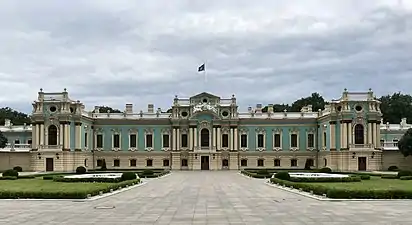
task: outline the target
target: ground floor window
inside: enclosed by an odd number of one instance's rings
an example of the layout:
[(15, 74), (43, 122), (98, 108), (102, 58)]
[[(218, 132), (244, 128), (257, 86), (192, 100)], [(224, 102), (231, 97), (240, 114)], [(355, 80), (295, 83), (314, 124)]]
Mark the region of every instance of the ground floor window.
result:
[(147, 159), (146, 162), (146, 166), (148, 167), (152, 167), (153, 165), (153, 160), (151, 159)]
[(136, 167), (137, 165), (137, 160), (135, 159), (130, 159), (130, 167)]
[(291, 162), (291, 167), (297, 167), (298, 163), (297, 165), (297, 159), (292, 159)]
[(182, 159), (181, 162), (181, 166), (183, 167), (187, 167), (188, 165), (188, 160), (186, 159)]
[(328, 166), (327, 165), (327, 160), (328, 159), (324, 158), (324, 167)]
[(115, 159), (113, 165), (115, 167), (120, 167), (120, 160), (119, 159)]
[(264, 165), (264, 160), (262, 159), (258, 159), (257, 162), (257, 166), (259, 167), (263, 167)]
[(87, 159), (85, 159), (84, 162), (84, 166), (87, 167), (88, 165), (87, 166), (88, 162), (87, 164)]
[(103, 166), (103, 159), (98, 159), (97, 162), (97, 166), (99, 167)]
[(274, 162), (274, 166), (276, 167), (280, 167), (280, 159), (275, 159)]
[(169, 159), (164, 159), (163, 162), (163, 166), (166, 167), (170, 166), (170, 162)]
[(242, 159), (241, 162), (241, 166), (243, 167), (247, 167), (247, 159)]
[(224, 167), (228, 167), (229, 165), (229, 163), (228, 159), (223, 159), (222, 162), (222, 166)]

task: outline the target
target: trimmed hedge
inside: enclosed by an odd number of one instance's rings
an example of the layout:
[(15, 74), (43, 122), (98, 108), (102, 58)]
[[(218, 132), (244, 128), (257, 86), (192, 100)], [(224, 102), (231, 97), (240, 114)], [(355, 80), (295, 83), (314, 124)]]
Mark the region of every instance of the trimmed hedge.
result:
[(132, 172), (124, 172), (121, 177), (122, 180), (124, 181), (129, 180), (133, 180), (137, 179), (137, 177), (136, 173)]
[(412, 171), (399, 171), (397, 175), (398, 178), (406, 176), (412, 176)]
[(318, 172), (323, 173), (332, 173), (332, 169), (328, 167), (324, 167), (324, 168), (319, 169)]
[(22, 167), (18, 166), (14, 166), (16, 167), (13, 167), (13, 171), (14, 170), (18, 172), (23, 172), (23, 171)]
[(319, 185), (300, 183), (282, 180), (277, 178), (273, 178), (270, 180), (272, 184), (273, 183), (284, 186), (300, 189), (303, 191), (310, 192), (317, 195), (325, 195), (329, 198), (340, 199), (412, 199), (412, 191), (402, 190), (375, 190), (371, 189), (367, 190), (355, 190), (339, 188), (332, 188)]
[(400, 177), (400, 180), (412, 180), (412, 176), (402, 176), (404, 177)]
[(380, 177), (383, 179), (398, 179), (398, 176), (396, 175), (386, 174), (384, 174)]
[(53, 181), (58, 182), (64, 182), (77, 183), (81, 182), (82, 183), (119, 183), (123, 181), (121, 178), (101, 178), (103, 177), (95, 178), (68, 178), (61, 176), (54, 176), (53, 179)]
[(127, 186), (138, 184), (141, 181), (137, 179), (137, 180), (124, 181), (122, 182), (113, 184), (105, 188), (99, 190), (91, 191), (85, 191), (63, 192), (65, 191), (59, 192), (45, 192), (40, 190), (38, 191), (0, 191), (0, 199), (29, 199), (27, 198), (36, 199), (86, 199), (89, 195), (92, 196), (99, 195), (100, 192), (105, 193), (112, 191), (110, 190), (115, 190), (123, 188)]
[(87, 169), (83, 166), (80, 166), (76, 168), (76, 174), (86, 174), (87, 173)]
[(164, 172), (159, 172), (151, 174), (152, 175), (147, 174), (139, 173), (138, 174), (140, 178), (155, 178), (163, 176), (171, 172), (169, 171), (162, 171)]
[(361, 175), (359, 176), (361, 180), (369, 180), (372, 178), (368, 175)]
[(259, 179), (271, 178), (273, 176), (270, 174), (259, 174), (244, 170), (242, 170), (241, 173), (247, 176)]
[(303, 183), (301, 182), (308, 183), (314, 183), (318, 182), (319, 183), (324, 182), (322, 183), (329, 182), (360, 182), (361, 180), (361, 178), (357, 176), (352, 176), (348, 177), (290, 177), (290, 181), (293, 182), (298, 182)]
[(18, 177), (18, 171), (11, 169), (4, 171), (2, 174), (3, 177)]
[(1, 178), (0, 176), (0, 180), (17, 180), (17, 177), (15, 176), (2, 176)]
[(287, 172), (277, 172), (279, 173), (275, 173), (275, 178), (281, 179), (284, 180), (290, 180), (291, 178), (289, 173)]

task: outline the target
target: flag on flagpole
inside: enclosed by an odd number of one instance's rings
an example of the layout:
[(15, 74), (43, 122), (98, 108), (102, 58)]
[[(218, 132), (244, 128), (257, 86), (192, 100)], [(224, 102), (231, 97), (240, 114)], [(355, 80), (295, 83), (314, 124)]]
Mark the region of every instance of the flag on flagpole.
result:
[(198, 72), (206, 71), (205, 70), (205, 64), (203, 64), (199, 67), (198, 68)]

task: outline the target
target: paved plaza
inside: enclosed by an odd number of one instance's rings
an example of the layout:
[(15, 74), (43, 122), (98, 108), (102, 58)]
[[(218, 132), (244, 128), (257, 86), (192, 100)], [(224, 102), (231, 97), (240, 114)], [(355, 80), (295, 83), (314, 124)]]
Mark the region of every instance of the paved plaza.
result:
[(27, 224), (34, 225), (38, 224), (47, 225), (84, 225), (88, 224), (111, 225), (136, 224), (146, 225), (157, 224), (169, 225), (209, 224), (213, 225), (234, 224), (249, 224), (253, 225), (266, 224), (270, 225), (293, 224), (347, 224), (412, 224), (412, 201), (325, 202), (312, 199), (280, 190), (264, 184), (262, 180), (248, 178), (240, 175), (235, 171), (186, 171), (177, 171), (163, 178), (151, 180), (145, 185), (108, 197), (97, 200), (83, 202), (65, 201), (0, 200), (0, 224), (15, 225)]

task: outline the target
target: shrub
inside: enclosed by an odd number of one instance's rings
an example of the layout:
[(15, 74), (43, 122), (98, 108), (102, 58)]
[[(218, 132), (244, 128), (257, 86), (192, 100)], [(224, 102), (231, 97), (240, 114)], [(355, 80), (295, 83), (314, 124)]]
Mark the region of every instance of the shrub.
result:
[(143, 176), (145, 176), (149, 175), (149, 176), (154, 174), (155, 173), (151, 170), (145, 170), (142, 172)]
[(2, 176), (4, 177), (0, 177), (0, 180), (15, 180), (18, 178), (14, 176)]
[(58, 182), (77, 183), (81, 182), (82, 183), (117, 183), (122, 182), (122, 179), (120, 178), (105, 178), (101, 177), (91, 178), (66, 178), (62, 176), (54, 176), (53, 179), (53, 181)]
[(399, 168), (396, 166), (389, 166), (388, 169), (388, 171), (399, 171)]
[(398, 179), (398, 176), (396, 175), (386, 174), (384, 174), (380, 177), (383, 179)]
[(325, 167), (318, 170), (320, 171), (318, 172), (323, 173), (332, 173), (332, 169), (328, 167)]
[(359, 176), (361, 180), (370, 180), (371, 179), (369, 175), (361, 175)]
[(11, 169), (4, 171), (2, 174), (3, 177), (18, 177), (18, 171)]
[(54, 176), (49, 176), (51, 175), (47, 176), (43, 176), (43, 180), (53, 180), (54, 178)]
[(18, 172), (23, 172), (23, 171), (22, 167), (18, 166), (16, 166), (12, 169)]
[(268, 170), (261, 170), (257, 171), (257, 174), (260, 175), (265, 175), (270, 176), (270, 174)]
[(287, 172), (281, 171), (283, 172), (279, 172), (275, 173), (275, 178), (277, 178), (283, 180), (290, 180), (291, 178), (288, 172)]
[(412, 180), (412, 176), (403, 176), (399, 178), (401, 179), (399, 180)]
[(76, 174), (86, 174), (87, 171), (85, 167), (84, 166), (80, 166), (76, 168)]
[(32, 179), (37, 178), (35, 176), (31, 175), (27, 175), (25, 176), (19, 176), (18, 179)]
[(122, 181), (130, 180), (134, 180), (137, 179), (136, 173), (132, 172), (124, 172), (121, 177)]
[(412, 171), (399, 171), (397, 175), (398, 178), (405, 176), (412, 176)]

